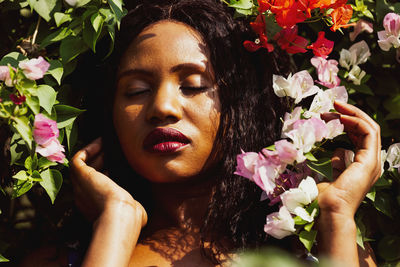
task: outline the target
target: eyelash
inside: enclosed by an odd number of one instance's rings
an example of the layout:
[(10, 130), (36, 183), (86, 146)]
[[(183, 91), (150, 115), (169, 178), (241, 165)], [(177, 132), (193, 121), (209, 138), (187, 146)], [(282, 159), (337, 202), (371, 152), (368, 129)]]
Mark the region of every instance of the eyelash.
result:
[(127, 92), (124, 94), (128, 97), (131, 97), (139, 95), (145, 93), (149, 91), (149, 89), (145, 89), (143, 90), (132, 92)]
[(181, 86), (181, 90), (196, 91), (204, 91), (208, 89), (208, 87), (204, 86), (197, 87), (191, 86)]

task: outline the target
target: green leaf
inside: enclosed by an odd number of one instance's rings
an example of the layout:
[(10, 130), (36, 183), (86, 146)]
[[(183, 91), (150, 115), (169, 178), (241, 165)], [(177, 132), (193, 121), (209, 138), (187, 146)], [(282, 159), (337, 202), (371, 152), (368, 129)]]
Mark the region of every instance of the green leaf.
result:
[(120, 22), (122, 18), (126, 13), (124, 11), (122, 7), (123, 3), (122, 0), (108, 0), (109, 5), (111, 9), (115, 15), (117, 22), (118, 29), (119, 29), (120, 23)]
[(14, 128), (24, 140), (31, 151), (32, 147), (32, 141), (33, 139), (32, 134), (32, 130), (29, 124), (29, 122), (28, 118), (24, 117), (15, 117), (14, 116), (12, 125)]
[(301, 231), (299, 234), (299, 239), (303, 244), (308, 251), (310, 252), (316, 238), (317, 232), (318, 231), (312, 230), (310, 231)]
[(359, 246), (364, 249), (365, 249), (364, 247), (364, 243), (362, 234), (360, 229), (357, 224), (357, 230), (356, 241)]
[(9, 260), (2, 255), (0, 253), (0, 262), (9, 262)]
[(231, 0), (228, 6), (233, 8), (246, 9), (252, 9), (253, 5), (253, 1), (251, 0)]
[(21, 157), (23, 153), (23, 148), (25, 147), (25, 143), (24, 142), (18, 133), (14, 133), (14, 134), (11, 139), (10, 148), (10, 157), (11, 155), (10, 165), (14, 165)]
[(44, 157), (40, 157), (42, 158), (39, 158), (38, 163), (38, 168), (43, 170), (48, 168), (49, 167), (58, 165), (58, 163), (57, 162), (53, 162)]
[(85, 111), (70, 106), (64, 105), (56, 105), (55, 107), (57, 115), (57, 120), (58, 128), (63, 128), (73, 123), (77, 116), (83, 112)]
[(86, 51), (88, 47), (85, 42), (81, 38), (75, 37), (74, 38), (68, 37), (61, 42), (60, 49), (60, 55), (64, 64), (72, 60), (82, 53)]
[(21, 180), (23, 181), (28, 180), (29, 176), (26, 172), (27, 171), (22, 170), (18, 172), (18, 173), (13, 176), (11, 176), (15, 179)]
[(0, 61), (0, 66), (7, 66), (9, 63), (12, 67), (17, 68), (20, 61), (27, 60), (27, 57), (17, 52), (11, 52), (3, 57)]
[(274, 15), (270, 14), (266, 14), (265, 16), (266, 32), (266, 33), (268, 40), (273, 40), (275, 35), (283, 29), (276, 23)]
[(13, 198), (19, 197), (27, 192), (32, 188), (33, 184), (30, 180), (22, 181), (24, 180), (16, 180), (13, 185)]
[(49, 74), (57, 81), (59, 85), (61, 84), (61, 80), (63, 73), (63, 67), (62, 63), (58, 60), (49, 60), (50, 66), (47, 72)]
[(31, 156), (28, 156), (25, 161), (24, 166), (27, 170), (31, 171), (36, 170), (38, 163), (37, 156), (35, 152), (33, 159)]
[(81, 7), (89, 3), (91, 0), (78, 0), (76, 6), (74, 7), (78, 8), (76, 7)]
[(43, 18), (48, 22), (50, 21), (53, 16), (54, 13), (60, 10), (61, 6), (61, 1), (53, 0), (28, 0), (29, 5)]
[(60, 12), (55, 12), (54, 15), (54, 19), (56, 23), (57, 27), (58, 27), (63, 24), (63, 23), (68, 22), (72, 20), (71, 14), (67, 14)]
[(392, 261), (400, 259), (400, 237), (396, 235), (388, 235), (381, 239), (378, 244), (378, 252), (379, 256), (380, 256), (387, 261)]
[(271, 151), (275, 151), (276, 149), (274, 144), (272, 145), (271, 145), (267, 147), (264, 148)]
[(62, 175), (58, 170), (52, 169), (47, 169), (40, 174), (43, 180), (44, 181), (40, 182), (41, 186), (45, 189), (51, 200), (52, 204), (54, 204), (55, 199), (61, 187), (63, 180)]
[(38, 86), (37, 93), (39, 100), (40, 106), (44, 108), (45, 111), (49, 114), (51, 114), (52, 108), (56, 101), (57, 92), (51, 87), (47, 85), (43, 84), (43, 85)]
[(67, 144), (69, 153), (71, 153), (71, 152), (77, 141), (78, 137), (78, 133), (77, 128), (75, 123), (74, 123), (67, 125), (65, 128), (65, 130), (67, 138)]
[(83, 33), (83, 39), (87, 45), (91, 48), (94, 53), (97, 41), (101, 33), (102, 26), (104, 22), (103, 16), (98, 13), (96, 13), (92, 15), (91, 19), (91, 23), (86, 22), (84, 26)]
[(308, 223), (308, 222), (303, 219), (299, 216), (295, 216), (294, 219), (293, 217), (295, 225), (304, 225)]
[(26, 98), (26, 102), (28, 106), (32, 111), (35, 115), (39, 113), (40, 111), (40, 109), (39, 98), (35, 96), (31, 96), (27, 95)]
[(305, 154), (304, 155), (308, 160), (313, 161), (318, 161), (315, 157), (311, 152), (308, 152)]
[(96, 33), (99, 33), (101, 31), (104, 21), (104, 19), (100, 12), (96, 12), (98, 13), (93, 14), (90, 19), (92, 26)]
[(304, 230), (308, 231), (309, 232), (310, 232), (315, 222), (314, 220), (313, 222), (309, 223), (304, 226)]
[(367, 192), (366, 197), (372, 201), (375, 201), (376, 193), (376, 187), (374, 187), (376, 186), (372, 187), (368, 193)]
[(307, 162), (307, 166), (316, 172), (327, 178), (330, 181), (332, 181), (333, 177), (333, 172), (332, 168), (331, 159), (329, 158), (321, 158), (316, 161), (311, 162)]
[(392, 218), (391, 200), (391, 196), (389, 195), (390, 194), (378, 192), (375, 197), (375, 201), (373, 203), (376, 209), (384, 214), (389, 217)]
[(64, 27), (57, 31), (51, 34), (50, 34), (43, 39), (40, 45), (42, 49), (49, 45), (53, 43), (58, 42), (63, 40), (72, 34), (73, 34), (73, 31), (71, 29)]

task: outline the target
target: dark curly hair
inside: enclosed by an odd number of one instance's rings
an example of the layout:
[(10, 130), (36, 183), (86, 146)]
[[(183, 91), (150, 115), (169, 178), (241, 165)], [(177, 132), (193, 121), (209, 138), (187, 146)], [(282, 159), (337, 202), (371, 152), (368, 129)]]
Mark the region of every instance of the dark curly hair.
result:
[[(265, 243), (266, 237), (263, 228), (269, 208), (266, 202), (260, 202), (261, 190), (252, 182), (233, 174), (236, 167), (236, 156), (242, 149), (246, 151), (258, 151), (267, 145), (272, 144), (280, 135), (280, 118), (286, 109), (286, 105), (272, 91), (272, 74), (288, 74), (292, 65), (287, 55), (276, 49), (272, 54), (262, 49), (254, 53), (247, 52), (242, 45), (244, 40), (254, 40), (256, 37), (244, 19), (233, 19), (233, 11), (219, 1), (213, 0), (164, 0), (148, 1), (128, 1), (128, 9), (132, 8), (122, 21), (113, 57), (108, 65), (114, 76), (109, 82), (114, 86), (118, 63), (131, 42), (144, 28), (157, 21), (168, 20), (178, 21), (189, 25), (200, 33), (209, 51), (209, 59), (213, 68), (221, 105), (220, 123), (211, 157), (221, 159), (212, 174), (216, 180), (216, 184), (201, 231), (203, 249), (214, 262), (218, 262), (219, 256), (233, 250), (258, 247)], [(151, 203), (146, 192), (147, 181), (137, 175), (137, 179), (123, 179), (127, 172), (132, 173), (121, 151), (112, 124), (112, 101), (108, 101), (110, 105), (106, 109), (108, 128), (104, 135), (107, 167), (112, 177), (121, 185), (129, 190), (137, 200), (143, 204), (147, 210), (151, 210)], [(212, 249), (204, 249), (204, 243), (210, 244)], [(109, 99), (113, 99), (113, 93), (111, 89)]]

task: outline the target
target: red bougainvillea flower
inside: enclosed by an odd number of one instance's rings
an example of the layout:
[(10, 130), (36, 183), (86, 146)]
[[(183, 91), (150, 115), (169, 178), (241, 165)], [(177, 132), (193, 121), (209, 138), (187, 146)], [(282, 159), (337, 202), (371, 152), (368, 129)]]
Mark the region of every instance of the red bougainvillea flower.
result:
[(318, 37), (317, 39), (314, 43), (307, 47), (308, 49), (312, 49), (315, 56), (320, 57), (326, 58), (332, 51), (334, 46), (334, 42), (329, 40), (325, 38), (325, 32), (321, 31), (318, 33)]
[(289, 28), (282, 29), (279, 33), (277, 33), (274, 37), (281, 49), (286, 50), (288, 53), (292, 54), (299, 53), (303, 53), (307, 52), (306, 48), (308, 43), (308, 40), (302, 37), (297, 35), (298, 30), (297, 25), (296, 25)]
[(284, 28), (291, 27), (296, 24), (305, 20), (306, 18), (302, 9), (298, 2), (294, 0), (258, 0), (259, 8), (259, 12), (262, 13), (268, 10), (275, 14), (276, 22), (277, 20), (278, 25)]
[(343, 5), (333, 10), (333, 11), (330, 15), (332, 19), (333, 25), (330, 29), (333, 31), (335, 31), (340, 28), (344, 28), (355, 25), (354, 23), (348, 24), (347, 24), (351, 18), (353, 13), (353, 9), (352, 9), (351, 5)]
[(26, 101), (26, 97), (23, 95), (10, 94), (10, 98), (13, 103), (17, 105), (19, 105)]
[(254, 42), (252, 41), (248, 41), (248, 40), (243, 43), (244, 47), (249, 51), (252, 52), (256, 51), (261, 48), (266, 48), (270, 53), (274, 49), (273, 45), (268, 43), (268, 39), (265, 33), (265, 19), (264, 15), (258, 15), (255, 21), (254, 22), (250, 22), (250, 24), (253, 30), (257, 33), (258, 37)]

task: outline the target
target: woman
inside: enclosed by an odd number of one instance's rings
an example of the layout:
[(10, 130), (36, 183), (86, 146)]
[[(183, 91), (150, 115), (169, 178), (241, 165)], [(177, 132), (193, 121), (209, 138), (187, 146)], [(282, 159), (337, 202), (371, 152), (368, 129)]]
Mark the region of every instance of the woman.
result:
[[(272, 74), (287, 74), (291, 65), (284, 54), (266, 52), (248, 53), (242, 46), (243, 40), (256, 38), (245, 23), (233, 19), (229, 10), (217, 1), (177, 0), (132, 3), (135, 8), (124, 18), (116, 47), (115, 60), (111, 67), (118, 66), (115, 70), (114, 89), (110, 93), (111, 104), (107, 112), (109, 124), (107, 133), (77, 153), (72, 160), (72, 180), (74, 187), (76, 204), (86, 218), (93, 222), (93, 235), (81, 266), (210, 266), (223, 262), (239, 249), (252, 248), (271, 243), (263, 231), (266, 214), (271, 212), (267, 203), (259, 201), (261, 192), (253, 183), (234, 175), (236, 156), (241, 150), (256, 151), (271, 143), (279, 137), (280, 119), (286, 107), (274, 94), (272, 88)], [(380, 175), (380, 145), (379, 126), (359, 109), (345, 103), (336, 103), (335, 108), (340, 114), (324, 114), (326, 120), (339, 116), (358, 151), (353, 164), (344, 171), (341, 149), (337, 151), (333, 160), (335, 169), (343, 171), (333, 183), (319, 183), (319, 203), (320, 207), (318, 251), (351, 266), (375, 266), (370, 254), (357, 248), (354, 214), (365, 195)]]

